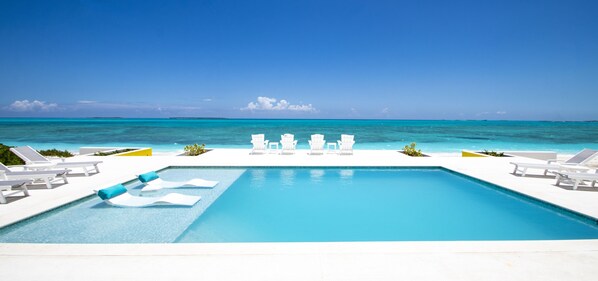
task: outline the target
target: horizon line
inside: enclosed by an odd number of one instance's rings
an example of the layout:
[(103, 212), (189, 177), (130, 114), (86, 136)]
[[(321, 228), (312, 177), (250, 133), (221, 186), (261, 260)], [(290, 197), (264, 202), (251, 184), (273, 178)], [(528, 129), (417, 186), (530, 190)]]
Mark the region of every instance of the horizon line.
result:
[(598, 122), (598, 120), (559, 120), (517, 119), (510, 120), (508, 119), (406, 119), (384, 118), (265, 118), (243, 117), (236, 117), (232, 118), (228, 117), (119, 117), (113, 116), (115, 117), (0, 117), (0, 119), (150, 119), (173, 120), (354, 120), (358, 121), (360, 120), (365, 121), (369, 120), (374, 121), (487, 121), (494, 122), (492, 121), (532, 122)]

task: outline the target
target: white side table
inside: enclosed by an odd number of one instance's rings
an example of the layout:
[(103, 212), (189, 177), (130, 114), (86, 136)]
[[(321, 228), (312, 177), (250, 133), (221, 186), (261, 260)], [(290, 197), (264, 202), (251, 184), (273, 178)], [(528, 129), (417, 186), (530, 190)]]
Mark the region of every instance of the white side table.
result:
[(276, 154), (277, 153), (279, 152), (279, 142), (269, 142), (268, 147), (269, 153), (273, 148)]
[(335, 153), (336, 155), (337, 151), (337, 143), (335, 142), (328, 142), (327, 145), (327, 153)]

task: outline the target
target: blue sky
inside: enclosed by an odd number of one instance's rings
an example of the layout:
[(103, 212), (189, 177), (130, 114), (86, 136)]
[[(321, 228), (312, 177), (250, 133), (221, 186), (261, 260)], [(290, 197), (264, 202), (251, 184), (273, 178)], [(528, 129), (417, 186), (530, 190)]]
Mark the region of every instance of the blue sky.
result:
[(0, 117), (92, 117), (99, 116), (140, 117), (170, 117), (329, 118), (455, 119), (576, 120), (597, 120), (598, 113), (598, 1), (349, 1), (225, 1), (53, 1), (0, 1)]

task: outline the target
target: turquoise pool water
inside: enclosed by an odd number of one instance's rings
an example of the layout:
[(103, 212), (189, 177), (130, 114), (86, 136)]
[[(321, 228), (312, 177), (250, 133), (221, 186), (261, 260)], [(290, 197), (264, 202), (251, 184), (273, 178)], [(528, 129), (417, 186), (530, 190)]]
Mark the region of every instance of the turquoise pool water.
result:
[[(473, 179), (439, 168), (351, 168), (281, 168), (211, 169), (173, 168), (159, 172), (162, 178), (183, 180), (195, 177), (222, 181), (215, 189), (181, 189), (166, 191), (202, 195), (202, 201), (192, 208), (162, 207), (130, 209), (108, 207), (97, 198), (87, 199), (18, 224), (0, 230), (0, 242), (91, 243), (171, 243), (254, 242), (396, 241), (512, 240), (577, 239), (598, 238), (598, 227), (595, 221)], [(140, 185), (132, 182), (129, 186), (132, 193), (138, 193)]]

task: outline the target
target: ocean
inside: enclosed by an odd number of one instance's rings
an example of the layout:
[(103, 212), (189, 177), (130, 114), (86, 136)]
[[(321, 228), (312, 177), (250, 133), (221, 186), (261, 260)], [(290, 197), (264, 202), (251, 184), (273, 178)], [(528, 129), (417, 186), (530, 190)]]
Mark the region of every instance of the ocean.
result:
[(598, 149), (598, 122), (501, 121), (399, 120), (331, 120), (291, 119), (142, 119), (96, 118), (63, 119), (35, 118), (0, 118), (0, 143), (13, 146), (28, 145), (38, 149), (56, 148), (77, 151), (82, 146), (108, 146), (151, 147), (156, 151), (181, 151), (185, 145), (196, 143), (205, 144), (209, 148), (251, 148), (251, 134), (263, 133), (271, 141), (279, 141), (282, 133), (293, 133), (298, 141), (298, 149), (307, 149), (309, 136), (316, 133), (325, 135), (326, 141), (331, 142), (340, 139), (340, 134), (354, 134), (356, 139), (355, 149), (370, 149), (397, 150), (414, 141), (425, 152), (458, 152), (463, 149), (474, 150), (548, 150), (563, 153), (573, 153), (584, 148)]

